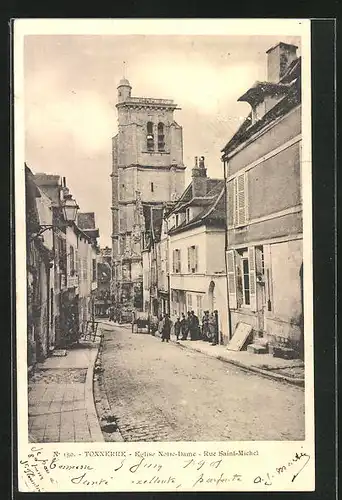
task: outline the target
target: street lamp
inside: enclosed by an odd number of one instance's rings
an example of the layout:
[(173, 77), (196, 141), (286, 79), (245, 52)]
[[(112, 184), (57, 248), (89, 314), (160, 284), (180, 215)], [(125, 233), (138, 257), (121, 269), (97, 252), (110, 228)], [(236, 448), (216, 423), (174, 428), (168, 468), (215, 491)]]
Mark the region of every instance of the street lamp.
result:
[(64, 202), (62, 206), (62, 210), (65, 221), (70, 222), (75, 222), (77, 214), (79, 207), (74, 199), (73, 199), (71, 194), (69, 194), (64, 196)]
[(63, 222), (58, 224), (44, 224), (40, 225), (40, 228), (38, 232), (31, 235), (30, 239), (31, 241), (41, 236), (45, 231), (50, 229), (52, 230), (60, 228), (65, 225), (76, 221), (77, 213), (79, 207), (74, 199), (73, 199), (71, 194), (66, 194), (60, 208), (61, 208), (63, 215)]

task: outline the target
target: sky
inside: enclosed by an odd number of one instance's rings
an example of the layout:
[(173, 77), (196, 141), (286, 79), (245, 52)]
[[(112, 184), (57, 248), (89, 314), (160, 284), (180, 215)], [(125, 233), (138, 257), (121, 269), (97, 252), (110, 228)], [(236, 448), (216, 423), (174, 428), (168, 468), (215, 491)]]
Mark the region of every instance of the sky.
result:
[(184, 163), (187, 168), (185, 187), (190, 181), (195, 156), (205, 156), (208, 177), (223, 177), (221, 151), (250, 111), (249, 105), (236, 100), (258, 80), (266, 80), (267, 61), (266, 50), (280, 41), (300, 46), (300, 38), (283, 36), (141, 35), (26, 35), (24, 42), (25, 161), (34, 173), (43, 172), (65, 176), (69, 187), (82, 212), (93, 211), (100, 231), (100, 246), (110, 245), (111, 223), (111, 139), (117, 132), (116, 96), (118, 83), (124, 73), (131, 83), (133, 96), (173, 99), (182, 110), (175, 111), (175, 119), (183, 128)]

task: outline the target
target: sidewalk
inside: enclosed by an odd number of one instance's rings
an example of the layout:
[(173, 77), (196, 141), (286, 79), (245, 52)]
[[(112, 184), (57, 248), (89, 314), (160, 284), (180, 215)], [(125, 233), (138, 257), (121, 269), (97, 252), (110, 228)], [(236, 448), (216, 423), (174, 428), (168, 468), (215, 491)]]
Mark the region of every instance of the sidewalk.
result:
[[(208, 342), (201, 340), (194, 341), (186, 340), (181, 340), (177, 341), (175, 337), (171, 335), (171, 342), (175, 343), (181, 347), (193, 350), (225, 362), (228, 362), (243, 369), (257, 373), (266, 377), (287, 382), (299, 386), (304, 386), (304, 362), (301, 360), (287, 360), (274, 357), (269, 354), (256, 354), (245, 351), (229, 351), (225, 345), (219, 345), (213, 346)], [(157, 331), (155, 337), (161, 337)]]
[(29, 379), (28, 390), (29, 438), (30, 442), (100, 442), (104, 441), (97, 417), (93, 395), (93, 379), (94, 367), (99, 347), (99, 341), (95, 342), (81, 341), (78, 345), (68, 350), (66, 356), (53, 356), (48, 358), (42, 363), (38, 363)]

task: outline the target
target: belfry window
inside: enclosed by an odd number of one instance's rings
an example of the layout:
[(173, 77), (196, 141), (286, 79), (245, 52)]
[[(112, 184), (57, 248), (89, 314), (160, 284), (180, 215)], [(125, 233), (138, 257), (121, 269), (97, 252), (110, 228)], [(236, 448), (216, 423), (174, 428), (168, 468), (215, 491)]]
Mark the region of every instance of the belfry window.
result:
[(149, 151), (153, 151), (154, 149), (154, 142), (153, 127), (153, 123), (151, 122), (147, 122), (147, 150)]
[(164, 128), (164, 124), (160, 122), (158, 125), (158, 151), (164, 151), (165, 149), (165, 143)]

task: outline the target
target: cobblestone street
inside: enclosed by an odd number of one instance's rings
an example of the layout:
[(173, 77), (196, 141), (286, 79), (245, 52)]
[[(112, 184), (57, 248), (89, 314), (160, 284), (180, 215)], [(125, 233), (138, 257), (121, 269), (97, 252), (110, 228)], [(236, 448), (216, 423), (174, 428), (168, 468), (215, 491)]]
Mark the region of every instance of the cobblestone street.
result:
[(112, 415), (116, 417), (124, 441), (156, 441), (271, 440), (304, 440), (304, 393), (303, 389), (264, 378), (258, 375), (246, 372), (237, 367), (197, 352), (182, 348), (172, 343), (162, 343), (160, 339), (147, 334), (132, 334), (129, 328), (115, 326), (105, 332), (102, 358), (103, 380)]

